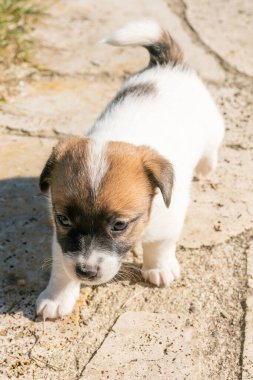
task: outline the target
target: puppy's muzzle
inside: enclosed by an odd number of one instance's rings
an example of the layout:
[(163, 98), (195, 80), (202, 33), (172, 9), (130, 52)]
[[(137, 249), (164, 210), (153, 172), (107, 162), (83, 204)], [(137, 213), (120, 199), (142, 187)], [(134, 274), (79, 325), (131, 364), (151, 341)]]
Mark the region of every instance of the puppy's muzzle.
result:
[(76, 273), (79, 278), (87, 280), (93, 280), (98, 277), (99, 267), (97, 266), (92, 266), (81, 264), (77, 264), (76, 267)]

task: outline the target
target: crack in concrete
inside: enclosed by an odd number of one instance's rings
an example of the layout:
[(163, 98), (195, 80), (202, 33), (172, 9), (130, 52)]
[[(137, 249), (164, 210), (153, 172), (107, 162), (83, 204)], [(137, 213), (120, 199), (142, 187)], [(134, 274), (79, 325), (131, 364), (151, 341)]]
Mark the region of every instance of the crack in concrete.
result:
[(80, 373), (76, 375), (76, 380), (80, 380), (83, 373), (88, 365), (92, 360), (102, 346), (104, 342), (108, 336), (111, 331), (113, 331), (113, 328), (120, 316), (121, 316), (124, 309), (126, 305), (127, 299), (129, 299), (130, 298), (126, 298), (122, 303), (117, 314), (107, 332), (99, 345), (96, 349), (91, 355), (89, 359), (82, 369)]
[(44, 79), (54, 79), (73, 80), (77, 79), (88, 80), (92, 80), (96, 79), (103, 80), (107, 79), (108, 80), (116, 79), (123, 80), (126, 78), (126, 73), (118, 74), (110, 72), (112, 71), (101, 70), (95, 73), (91, 73), (85, 71), (81, 73), (77, 72), (69, 73), (62, 73), (55, 70), (44, 68), (40, 68), (30, 62), (30, 66), (35, 70), (32, 72), (30, 72), (21, 77), (17, 78), (11, 77), (5, 80), (1, 80), (1, 84), (7, 85), (10, 83), (20, 82), (22, 80), (34, 80), (38, 75)]
[(54, 139), (63, 137), (72, 136), (67, 134), (61, 133), (53, 129), (51, 130), (52, 134), (46, 132), (42, 130), (38, 131), (33, 131), (35, 132), (30, 131), (20, 128), (13, 128), (9, 126), (6, 126), (0, 125), (0, 134), (3, 135), (10, 135), (26, 137), (33, 137), (50, 139)]
[[(243, 311), (243, 316), (241, 326), (241, 343), (240, 348), (239, 365), (240, 373), (238, 377), (239, 380), (242, 380), (243, 378), (243, 365), (244, 353), (244, 349), (246, 334), (246, 317), (247, 313), (246, 300), (244, 300), (241, 302), (241, 306)], [(246, 252), (246, 249), (245, 250)]]
[[(92, 354), (87, 362), (84, 366), (79, 374), (77, 374), (76, 379), (76, 380), (80, 380), (86, 368), (91, 361), (97, 353), (102, 346), (107, 337), (111, 331), (112, 331), (113, 327), (117, 321), (121, 314), (120, 312), (118, 314), (109, 328), (107, 332), (104, 336), (104, 337), (99, 345), (96, 349)], [(120, 311), (121, 311), (122, 307), (121, 305)]]
[[(249, 296), (249, 284), (247, 289), (246, 296), (246, 300), (244, 300), (241, 304), (243, 311), (243, 320), (241, 326), (241, 347), (239, 361), (240, 374), (239, 375), (239, 380), (243, 380), (246, 371), (244, 366), (245, 354), (245, 347), (247, 339), (247, 335), (246, 331), (247, 327), (247, 323), (246, 320), (248, 312), (247, 300)], [(252, 241), (253, 232), (253, 228), (252, 230), (248, 230), (251, 232), (251, 236), (248, 237), (248, 245), (245, 249), (244, 251), (247, 258), (247, 280), (249, 280), (250, 276), (248, 272), (248, 262), (250, 246), (250, 241)]]

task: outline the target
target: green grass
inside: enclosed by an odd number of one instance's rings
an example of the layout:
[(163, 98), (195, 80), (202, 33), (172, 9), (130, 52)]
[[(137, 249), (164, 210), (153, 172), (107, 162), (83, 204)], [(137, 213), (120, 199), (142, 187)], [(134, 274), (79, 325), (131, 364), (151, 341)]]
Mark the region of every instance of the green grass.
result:
[(29, 52), (34, 42), (29, 37), (29, 32), (41, 13), (41, 9), (38, 5), (38, 1), (30, 0), (0, 0), (0, 63), (7, 66), (11, 63), (17, 63), (23, 61), (27, 61), (29, 57)]

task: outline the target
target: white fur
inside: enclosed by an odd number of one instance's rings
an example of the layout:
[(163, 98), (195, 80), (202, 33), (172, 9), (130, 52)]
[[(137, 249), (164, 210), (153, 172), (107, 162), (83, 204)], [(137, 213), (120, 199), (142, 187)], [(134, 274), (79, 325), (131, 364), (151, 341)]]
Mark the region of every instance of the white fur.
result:
[(150, 45), (156, 41), (160, 37), (161, 31), (159, 24), (152, 20), (142, 20), (144, 21), (133, 22), (128, 24), (127, 26), (120, 29), (110, 35), (102, 41), (112, 45), (119, 46), (124, 46), (128, 45), (135, 46), (141, 46)]
[(144, 247), (144, 262), (142, 270), (142, 274), (144, 279), (158, 286), (168, 286), (172, 281), (180, 276), (180, 268), (178, 262), (176, 258), (176, 243), (169, 240), (163, 240), (157, 242), (146, 244)]
[(108, 168), (108, 164), (106, 155), (106, 151), (107, 143), (103, 141), (99, 141), (99, 142), (91, 139), (89, 142), (88, 147), (87, 164), (88, 170), (88, 174), (91, 186), (91, 187), (96, 195), (97, 192), (101, 181), (106, 173)]
[(80, 290), (80, 283), (74, 275), (71, 263), (68, 263), (63, 257), (61, 248), (56, 239), (56, 235), (54, 230), (52, 249), (52, 254), (53, 260), (50, 280), (46, 289), (41, 293), (36, 302), (36, 313), (43, 316), (44, 319), (50, 318), (51, 319), (62, 317), (71, 313), (79, 296)]

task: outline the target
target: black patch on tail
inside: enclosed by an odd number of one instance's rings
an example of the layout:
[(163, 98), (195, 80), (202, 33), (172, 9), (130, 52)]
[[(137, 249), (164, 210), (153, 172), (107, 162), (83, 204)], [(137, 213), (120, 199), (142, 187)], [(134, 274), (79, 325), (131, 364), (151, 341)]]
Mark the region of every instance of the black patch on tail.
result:
[(163, 31), (159, 40), (152, 45), (147, 46), (143, 46), (149, 51), (150, 57), (149, 68), (154, 66), (159, 65), (163, 66), (169, 64), (173, 66), (182, 63), (183, 59), (183, 55), (181, 50), (179, 46), (176, 42), (170, 35), (168, 32)]

